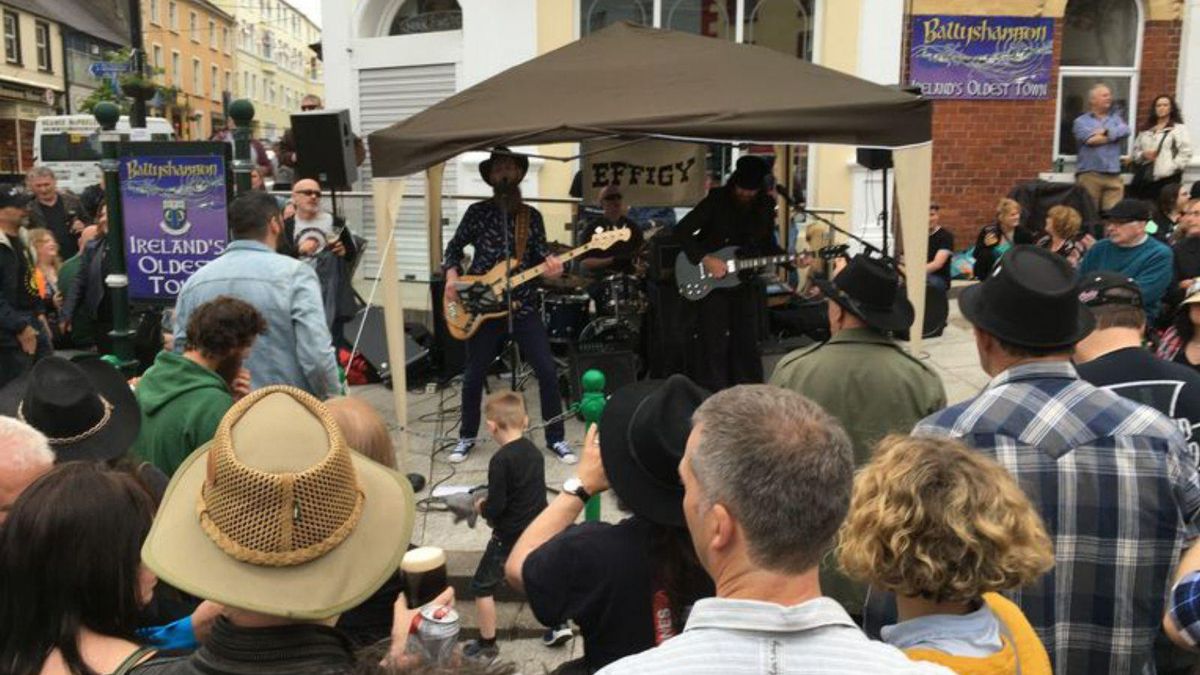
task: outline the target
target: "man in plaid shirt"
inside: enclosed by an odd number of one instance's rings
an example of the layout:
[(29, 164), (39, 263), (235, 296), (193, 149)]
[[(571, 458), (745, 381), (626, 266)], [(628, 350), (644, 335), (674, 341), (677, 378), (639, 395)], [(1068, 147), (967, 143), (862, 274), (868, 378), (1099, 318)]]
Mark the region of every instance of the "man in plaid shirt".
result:
[(1062, 259), (1037, 247), (1019, 246), (1009, 251), (992, 277), (960, 296), (961, 312), (972, 323), (982, 366), (993, 378), (978, 396), (920, 421), (913, 433), (957, 437), (998, 460), (1011, 472), (1040, 511), (1055, 546), (1056, 566), (1032, 586), (1012, 595), (1042, 639), (1059, 675), (1155, 674), (1154, 647), (1173, 570), (1182, 549), (1193, 542), (1200, 519), (1200, 482), (1195, 465), (1187, 460), (1184, 436), (1169, 419), (1152, 409), (1080, 380), (1069, 360), (1074, 344), (1092, 331), (1093, 319), (1078, 301), (1073, 271)]

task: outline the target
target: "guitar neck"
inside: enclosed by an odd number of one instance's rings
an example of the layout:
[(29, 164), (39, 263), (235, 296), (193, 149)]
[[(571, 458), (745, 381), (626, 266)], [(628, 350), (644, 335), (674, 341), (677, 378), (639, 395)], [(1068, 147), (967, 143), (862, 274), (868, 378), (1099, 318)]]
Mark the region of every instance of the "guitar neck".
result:
[[(542, 263), (527, 270), (515, 274), (510, 277), (510, 283), (514, 287), (534, 279), (542, 275), (546, 269), (546, 264)], [(557, 256), (559, 260), (565, 263), (596, 247), (593, 243), (587, 243)]]
[(779, 254), (770, 256), (747, 258), (738, 258), (733, 261), (735, 268), (739, 270), (750, 268), (762, 267), (774, 264), (779, 264), (791, 261), (795, 256), (791, 254)]

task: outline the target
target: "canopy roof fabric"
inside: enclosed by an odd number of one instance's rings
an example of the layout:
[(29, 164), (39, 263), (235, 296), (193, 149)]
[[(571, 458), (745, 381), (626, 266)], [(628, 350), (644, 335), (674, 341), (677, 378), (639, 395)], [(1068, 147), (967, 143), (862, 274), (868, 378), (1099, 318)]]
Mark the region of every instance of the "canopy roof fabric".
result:
[(790, 143), (812, 142), (884, 147), (906, 146), (931, 141), (931, 101), (764, 48), (622, 22), (498, 74), (407, 119), (369, 135), (374, 177), (402, 176), (419, 171), (465, 152), (494, 146), (578, 141), (603, 136), (647, 137), (654, 136), (729, 142)]

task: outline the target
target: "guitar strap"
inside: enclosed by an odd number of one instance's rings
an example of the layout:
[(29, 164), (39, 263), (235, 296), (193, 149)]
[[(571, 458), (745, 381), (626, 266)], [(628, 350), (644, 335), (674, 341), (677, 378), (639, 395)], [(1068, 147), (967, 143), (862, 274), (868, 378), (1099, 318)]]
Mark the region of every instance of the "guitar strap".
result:
[(523, 262), (528, 241), (530, 220), (531, 215), (530, 210), (526, 205), (522, 204), (519, 209), (516, 215), (515, 236), (515, 255), (519, 265)]

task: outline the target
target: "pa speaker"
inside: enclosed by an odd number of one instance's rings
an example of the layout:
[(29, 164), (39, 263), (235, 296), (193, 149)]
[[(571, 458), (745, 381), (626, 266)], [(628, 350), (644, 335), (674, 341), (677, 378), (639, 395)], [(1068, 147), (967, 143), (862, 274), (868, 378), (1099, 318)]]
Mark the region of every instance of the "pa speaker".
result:
[(295, 179), (308, 178), (317, 180), (324, 189), (349, 190), (358, 177), (354, 144), (354, 135), (351, 129), (349, 111), (345, 109), (333, 110), (318, 110), (291, 114), (292, 131), (296, 150), (296, 166)]
[[(389, 357), (383, 311), (381, 307), (373, 305), (362, 309), (343, 326), (343, 337), (352, 344), (358, 339), (357, 350), (385, 382), (390, 380), (392, 370)], [(405, 335), (405, 350), (406, 368), (411, 368), (429, 356), (429, 350), (416, 340), (407, 325)]]
[(876, 170), (889, 169), (893, 168), (893, 160), (892, 151), (888, 149), (862, 148), (857, 148), (857, 163), (862, 166), (870, 170)]
[(605, 394), (610, 395), (619, 388), (637, 381), (638, 356), (631, 350), (585, 352), (572, 350), (569, 357), (569, 366), (570, 388), (572, 401), (581, 401), (582, 391), (581, 377), (590, 369), (597, 369), (605, 375)]

